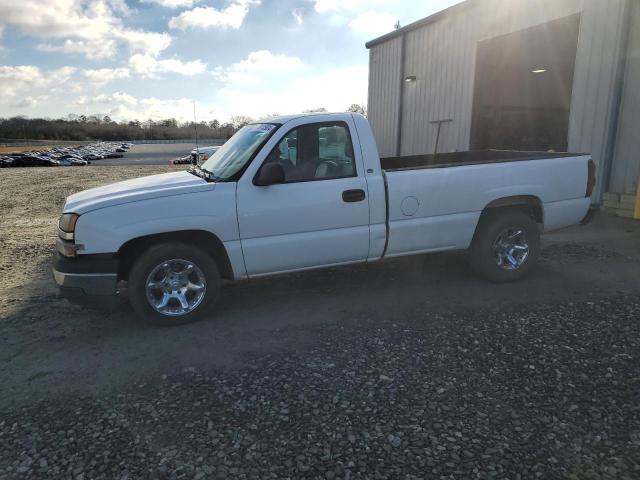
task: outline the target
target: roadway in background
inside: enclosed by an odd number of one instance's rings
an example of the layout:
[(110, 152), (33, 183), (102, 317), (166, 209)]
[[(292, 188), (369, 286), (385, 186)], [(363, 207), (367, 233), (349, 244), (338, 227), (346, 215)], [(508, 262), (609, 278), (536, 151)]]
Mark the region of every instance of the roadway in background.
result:
[[(195, 148), (195, 143), (177, 143), (173, 144), (141, 144), (133, 145), (129, 151), (125, 153), (123, 158), (118, 158), (99, 160), (92, 162), (92, 165), (97, 166), (152, 165), (168, 165), (169, 160), (189, 155), (193, 148)], [(198, 144), (200, 147), (214, 145), (222, 145), (223, 139), (215, 143)]]

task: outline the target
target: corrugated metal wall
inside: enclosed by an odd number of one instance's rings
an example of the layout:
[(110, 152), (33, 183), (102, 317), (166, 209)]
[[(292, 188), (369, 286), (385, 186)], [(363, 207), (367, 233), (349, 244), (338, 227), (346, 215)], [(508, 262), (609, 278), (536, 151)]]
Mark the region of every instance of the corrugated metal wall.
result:
[(428, 121), (450, 118), (454, 121), (443, 126), (438, 151), (468, 150), (470, 137), (477, 42), (578, 13), (581, 17), (569, 128), (569, 150), (592, 153), (598, 164), (604, 156), (611, 125), (614, 88), (616, 82), (617, 60), (622, 42), (625, 0), (485, 0), (473, 2), (469, 7), (433, 23), (406, 32), (404, 69), (400, 67), (402, 39), (395, 37), (372, 47), (370, 53), (369, 116), (382, 156), (395, 154), (397, 142), (397, 103), (401, 79), (408, 75), (416, 75), (417, 81), (404, 84), (401, 153), (406, 155), (432, 152), (437, 128)]
[(607, 189), (603, 184), (605, 178), (603, 161), (612, 130), (614, 96), (620, 51), (623, 45), (622, 33), (624, 24), (625, 0), (585, 0), (582, 14), (574, 77), (569, 129), (569, 151), (591, 153), (598, 167), (598, 176), (597, 193), (601, 194)]
[(375, 130), (375, 134), (378, 144), (379, 153), (382, 157), (393, 155), (396, 143), (401, 82), (401, 75), (400, 70), (402, 39), (397, 37), (370, 50), (368, 117)]
[(625, 71), (618, 132), (615, 149), (611, 179), (609, 187), (609, 191), (631, 195), (635, 195), (638, 187), (638, 180), (640, 176), (640, 2), (635, 1), (633, 5), (630, 18), (627, 60)]

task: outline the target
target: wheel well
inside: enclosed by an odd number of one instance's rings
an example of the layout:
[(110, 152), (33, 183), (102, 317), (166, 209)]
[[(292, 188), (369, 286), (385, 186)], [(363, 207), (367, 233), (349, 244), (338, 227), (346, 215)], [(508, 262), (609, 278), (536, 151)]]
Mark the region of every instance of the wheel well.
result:
[(526, 196), (514, 196), (497, 199), (489, 203), (483, 210), (480, 219), (481, 220), (487, 215), (499, 208), (507, 208), (519, 210), (531, 217), (537, 223), (541, 225), (544, 223), (544, 213), (542, 203), (538, 197), (532, 196)]
[(159, 243), (176, 242), (182, 242), (197, 246), (212, 257), (218, 264), (222, 278), (226, 279), (233, 280), (234, 276), (232, 266), (222, 241), (215, 235), (210, 232), (199, 230), (184, 230), (186, 231), (169, 232), (144, 236), (133, 239), (125, 243), (118, 251), (117, 255), (120, 260), (119, 264), (118, 277), (119, 281), (128, 279), (129, 272), (136, 258), (145, 250), (151, 246)]

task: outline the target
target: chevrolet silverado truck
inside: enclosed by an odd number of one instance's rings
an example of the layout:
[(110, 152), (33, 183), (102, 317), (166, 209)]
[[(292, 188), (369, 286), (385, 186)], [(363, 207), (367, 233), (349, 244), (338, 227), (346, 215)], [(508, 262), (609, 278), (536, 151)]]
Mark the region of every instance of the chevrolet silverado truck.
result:
[(508, 282), (520, 279), (534, 267), (540, 251), (540, 233), (583, 222), (590, 216), (591, 196), (595, 183), (595, 165), (588, 154), (499, 151), (477, 151), (380, 158), (368, 120), (356, 113), (281, 116), (243, 127), (199, 168), (129, 180), (76, 193), (67, 198), (59, 224), (53, 274), (64, 295), (72, 299), (116, 294), (121, 281), (126, 281), (128, 297), (136, 313), (155, 324), (172, 325), (189, 322), (205, 315), (218, 300), (222, 280), (234, 281), (275, 274), (434, 252), (468, 250), (470, 267), (491, 282)]

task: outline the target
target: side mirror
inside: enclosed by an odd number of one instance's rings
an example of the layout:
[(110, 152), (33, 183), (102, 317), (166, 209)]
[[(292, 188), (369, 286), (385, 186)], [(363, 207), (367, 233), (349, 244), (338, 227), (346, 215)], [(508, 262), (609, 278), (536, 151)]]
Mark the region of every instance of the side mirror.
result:
[(270, 162), (264, 164), (261, 168), (255, 180), (254, 184), (258, 186), (265, 186), (284, 183), (285, 181), (285, 173), (283, 168), (281, 164), (277, 162)]

